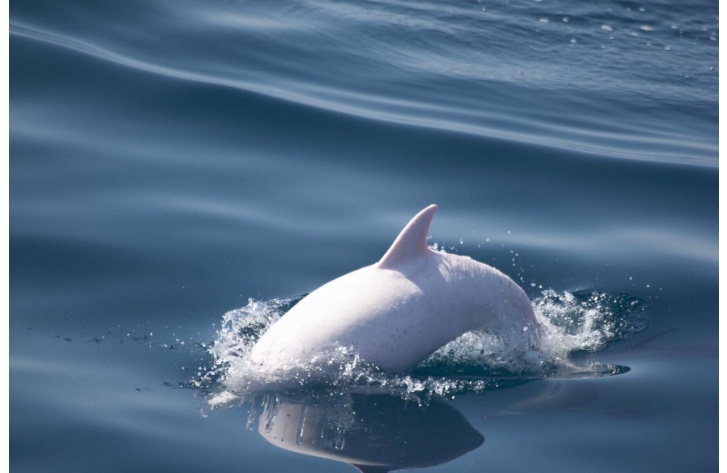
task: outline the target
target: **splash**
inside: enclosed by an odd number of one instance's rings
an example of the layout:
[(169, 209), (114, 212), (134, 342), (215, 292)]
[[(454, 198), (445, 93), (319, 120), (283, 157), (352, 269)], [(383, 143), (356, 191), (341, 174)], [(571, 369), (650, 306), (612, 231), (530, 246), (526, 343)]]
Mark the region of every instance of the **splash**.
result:
[(210, 394), (210, 405), (226, 404), (234, 400), (255, 395), (262, 391), (283, 390), (290, 392), (321, 383), (335, 391), (358, 390), (382, 392), (421, 402), (433, 399), (451, 397), (459, 393), (504, 387), (546, 377), (605, 376), (626, 372), (628, 367), (598, 364), (589, 355), (608, 348), (647, 327), (645, 301), (626, 295), (595, 292), (561, 292), (546, 290), (532, 302), (540, 325), (537, 346), (523, 350), (513, 337), (531, 337), (532, 334), (494, 334), (483, 331), (468, 332), (438, 350), (417, 366), (405, 373), (390, 373), (366, 363), (349, 347), (340, 347), (323, 354), (311, 362), (286, 367), (289, 375), (285, 380), (273, 379), (257, 370), (249, 361), (249, 353), (259, 338), (304, 296), (266, 301), (250, 300), (246, 306), (224, 314), (217, 338), (208, 350), (213, 358), (208, 368), (192, 384)]

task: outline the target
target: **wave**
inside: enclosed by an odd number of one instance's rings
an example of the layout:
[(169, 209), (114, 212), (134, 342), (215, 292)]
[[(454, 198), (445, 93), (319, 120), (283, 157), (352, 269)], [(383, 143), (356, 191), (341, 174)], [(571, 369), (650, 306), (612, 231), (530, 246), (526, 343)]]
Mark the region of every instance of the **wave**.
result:
[[(390, 39), (397, 47), (380, 55), (352, 50), (353, 45), (337, 43), (338, 49), (313, 48), (321, 42), (313, 30), (296, 31), (304, 37), (301, 55), (306, 59), (289, 61), (248, 51), (243, 57), (220, 52), (218, 57), (185, 56), (177, 50), (157, 51), (159, 44), (167, 42), (162, 35), (155, 44), (131, 45), (122, 38), (85, 36), (72, 32), (58, 32), (14, 19), (10, 25), (11, 37), (38, 41), (118, 65), (148, 73), (209, 86), (221, 86), (298, 105), (375, 121), (464, 134), (592, 155), (655, 162), (685, 163), (715, 168), (716, 142), (694, 134), (714, 135), (713, 123), (716, 119), (715, 96), (697, 97), (684, 103), (663, 105), (664, 97), (685, 97), (713, 87), (667, 84), (662, 80), (644, 99), (642, 80), (615, 84), (607, 91), (593, 89), (604, 82), (588, 76), (570, 84), (553, 80), (554, 74), (541, 72), (526, 81), (518, 74), (513, 64), (491, 51), (483, 53), (470, 44), (447, 44), (419, 45), (409, 54), (402, 55), (400, 49), (408, 39), (403, 33)], [(215, 51), (227, 51), (226, 35), (243, 42), (261, 43), (261, 50), (268, 48), (290, 56), (292, 44), (261, 30), (244, 22), (231, 32), (211, 19), (221, 17), (228, 21), (238, 17), (227, 13), (216, 15), (208, 13), (193, 19), (214, 38), (207, 47)], [(693, 130), (662, 121), (662, 107), (677, 115), (670, 120), (701, 127)], [(475, 68), (462, 76), (453, 65), (441, 64), (452, 54), (459, 55), (456, 63)], [(322, 76), (310, 75), (319, 62), (342, 70), (329, 71)], [(466, 38), (476, 25), (471, 24), (455, 36)], [(375, 51), (378, 45), (373, 38), (362, 38)], [(383, 71), (380, 77), (367, 80), (371, 70)], [(594, 74), (603, 66), (594, 65), (586, 74)], [(349, 81), (330, 80), (334, 76), (351, 77)], [(408, 56), (414, 56), (415, 65), (405, 65)], [(506, 68), (506, 73), (492, 75), (499, 68)], [(687, 120), (696, 113), (700, 116), (699, 121)], [(442, 57), (432, 60), (433, 49)], [(350, 56), (364, 55), (351, 63)]]

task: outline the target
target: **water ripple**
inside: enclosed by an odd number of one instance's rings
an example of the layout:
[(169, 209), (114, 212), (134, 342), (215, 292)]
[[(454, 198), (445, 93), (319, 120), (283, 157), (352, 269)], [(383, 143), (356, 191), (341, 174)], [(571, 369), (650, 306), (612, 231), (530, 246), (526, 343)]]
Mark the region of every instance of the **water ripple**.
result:
[[(398, 38), (382, 42), (382, 38), (365, 38), (364, 49), (344, 42), (329, 16), (345, 19), (360, 34), (368, 27), (384, 28), (383, 37), (392, 35), (385, 25), (400, 22), (382, 10), (363, 10), (351, 4), (312, 4), (307, 5), (304, 17), (324, 26), (315, 36), (312, 26), (265, 11), (259, 15), (211, 8), (202, 11), (195, 5), (186, 15), (197, 14), (195, 26), (183, 41), (191, 41), (203, 31), (213, 37), (209, 45), (214, 51), (210, 58), (193, 51), (184, 56), (178, 51), (158, 51), (160, 42), (165, 38), (146, 38), (149, 46), (129, 45), (109, 37), (101, 42), (92, 37), (52, 32), (15, 19), (10, 26), (10, 36), (40, 41), (136, 70), (190, 82), (227, 87), (321, 109), (373, 120), (487, 137), (601, 155), (649, 161), (689, 163), (710, 166), (716, 165), (717, 142), (694, 135), (711, 131), (712, 125), (685, 120), (689, 127), (666, 127), (651, 105), (656, 97), (685, 97), (668, 109), (682, 115), (683, 100), (700, 103), (698, 113), (708, 118), (712, 112), (704, 102), (713, 99), (709, 86), (672, 90), (676, 83), (662, 82), (657, 90), (650, 86), (648, 99), (634, 81), (613, 84), (623, 90), (605, 101), (599, 96), (603, 81), (585, 77), (579, 80), (577, 70), (542, 68), (535, 77), (525, 74), (489, 46), (486, 55), (475, 50), (468, 33), (477, 31), (475, 19), (457, 23), (462, 17), (441, 6), (421, 6), (429, 17), (404, 22), (406, 10), (414, 5), (399, 5), (403, 30)], [(623, 94), (633, 94), (642, 104), (632, 110), (633, 100), (622, 101)], [(250, 45), (243, 50), (229, 47), (240, 41)], [(414, 30), (422, 36), (412, 43), (407, 39)], [(683, 94), (704, 93), (708, 95), (691, 99)], [(323, 61), (332, 68), (327, 71), (316, 66)], [(657, 120), (639, 119), (656, 113)], [(169, 30), (168, 35), (181, 34), (176, 30)], [(580, 87), (580, 95), (574, 95), (575, 87)], [(562, 83), (562, 72), (569, 78)]]

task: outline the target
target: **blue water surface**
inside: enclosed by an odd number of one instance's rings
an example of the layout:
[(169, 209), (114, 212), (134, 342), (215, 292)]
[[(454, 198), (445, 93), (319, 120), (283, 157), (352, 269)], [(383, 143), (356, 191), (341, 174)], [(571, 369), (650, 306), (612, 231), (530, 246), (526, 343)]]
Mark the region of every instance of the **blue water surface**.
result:
[[(10, 463), (12, 472), (355, 471), (419, 468), (429, 471), (716, 471), (718, 463), (718, 6), (716, 1), (435, 0), (309, 1), (161, 0), (15, 1), (10, 2)], [(342, 393), (266, 394), (228, 408), (210, 408), (209, 399), (222, 388), (209, 373), (224, 314), (256, 300), (265, 302), (307, 293), (332, 278), (379, 260), (408, 219), (431, 202), (439, 204), (430, 242), (497, 267), (522, 285), (535, 301), (549, 288), (557, 294), (603, 294), (644, 307), (638, 330), (587, 353), (573, 353), (579, 361), (624, 367), (617, 376), (551, 376), (501, 379), (480, 389), (434, 393), (424, 402), (389, 394)], [(457, 370), (445, 362), (434, 371), (446, 379)], [(630, 322), (628, 313), (616, 310), (612, 321)]]

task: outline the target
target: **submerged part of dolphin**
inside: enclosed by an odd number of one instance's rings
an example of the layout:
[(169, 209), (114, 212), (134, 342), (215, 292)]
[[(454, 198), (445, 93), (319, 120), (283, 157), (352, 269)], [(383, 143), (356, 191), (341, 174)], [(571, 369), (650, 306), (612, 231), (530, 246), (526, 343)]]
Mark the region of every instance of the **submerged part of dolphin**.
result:
[(483, 444), (484, 438), (461, 413), (449, 404), (439, 401), (432, 401), (423, 409), (400, 398), (382, 395), (349, 394), (333, 401), (301, 398), (292, 399), (280, 393), (267, 396), (263, 403), (264, 409), (258, 420), (258, 432), (267, 441), (279, 448), (307, 455), (349, 463), (365, 473), (381, 473), (393, 470), (430, 467), (450, 461), (471, 451)]
[(350, 349), (364, 361), (386, 370), (403, 371), (411, 368), (441, 347), (468, 331), (484, 330), (503, 337), (525, 352), (535, 345), (539, 327), (530, 301), (523, 290), (507, 276), (495, 269), (468, 257), (433, 251), (427, 245), (429, 227), (437, 207), (432, 204), (414, 217), (402, 231), (380, 261), (340, 277), (320, 287), (299, 302), (264, 334), (252, 349), (249, 360), (262, 372), (281, 372), (310, 363), (324, 363), (327, 355), (340, 348)]

